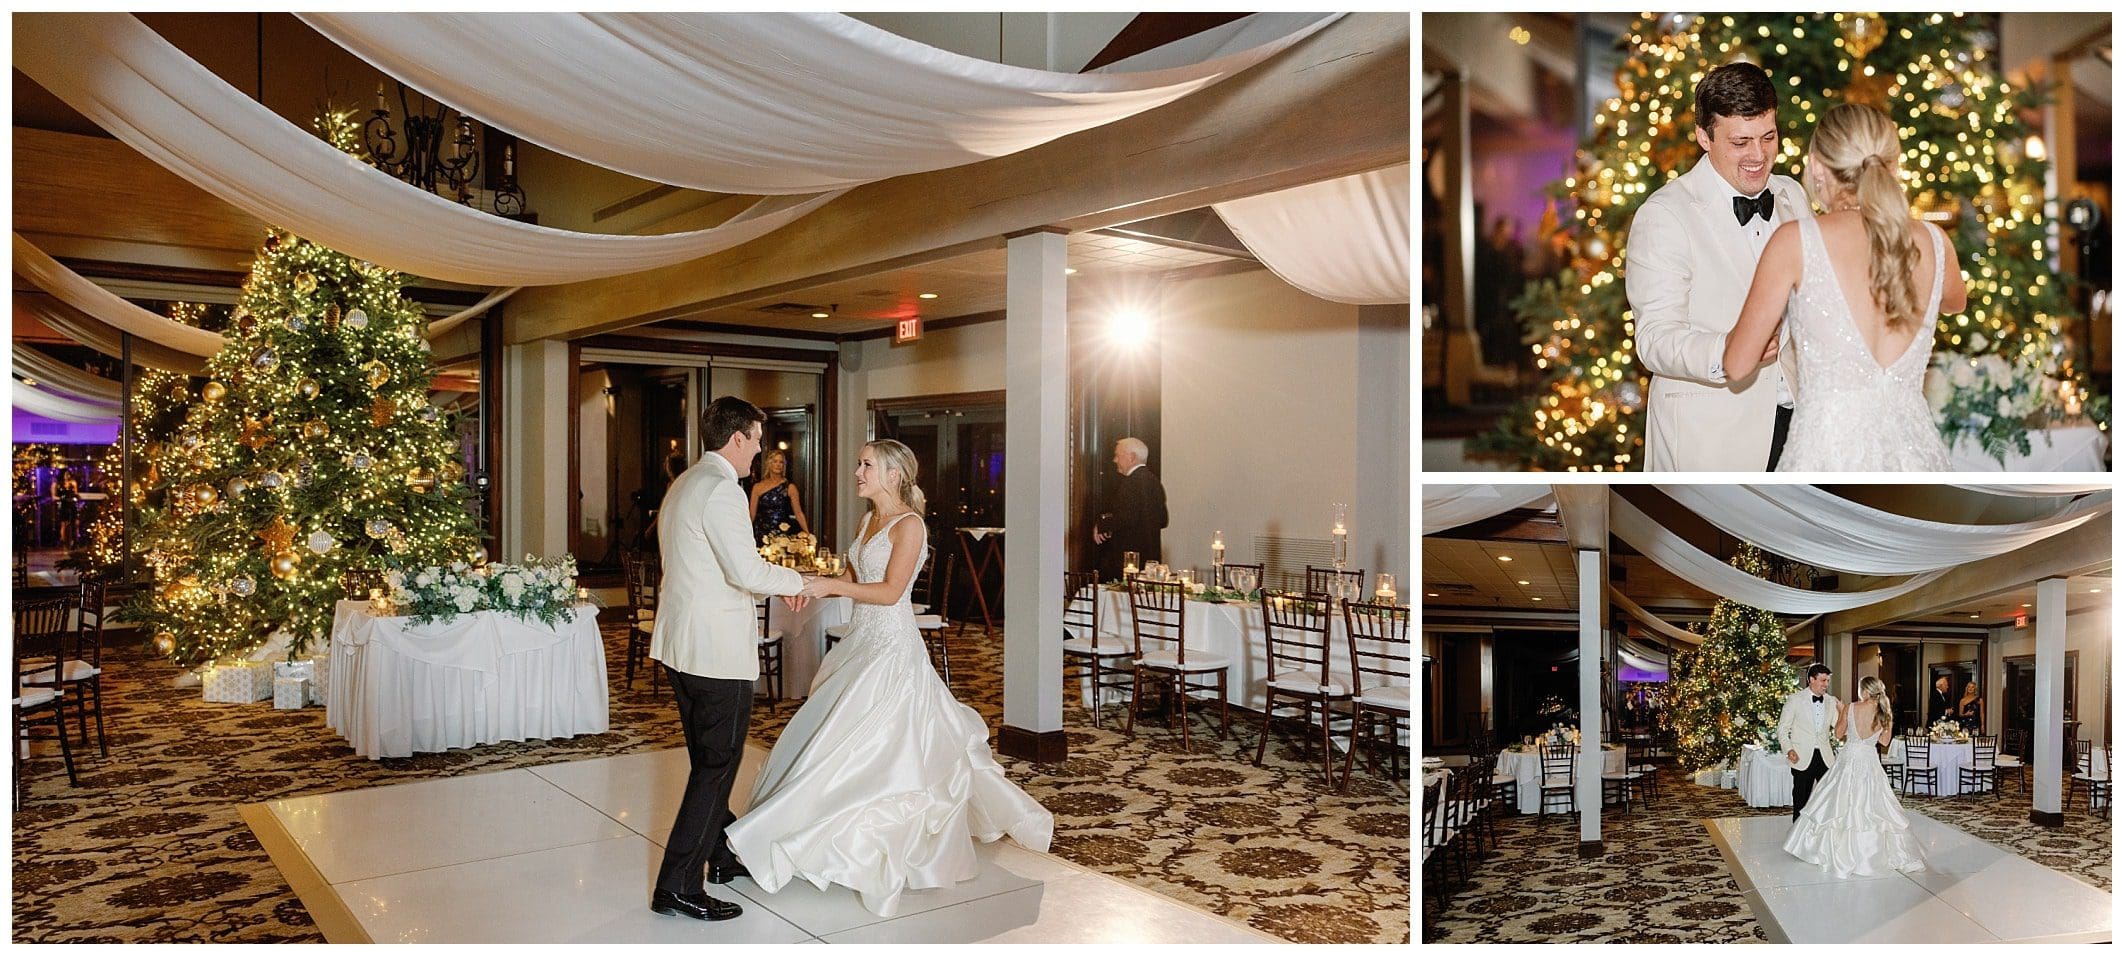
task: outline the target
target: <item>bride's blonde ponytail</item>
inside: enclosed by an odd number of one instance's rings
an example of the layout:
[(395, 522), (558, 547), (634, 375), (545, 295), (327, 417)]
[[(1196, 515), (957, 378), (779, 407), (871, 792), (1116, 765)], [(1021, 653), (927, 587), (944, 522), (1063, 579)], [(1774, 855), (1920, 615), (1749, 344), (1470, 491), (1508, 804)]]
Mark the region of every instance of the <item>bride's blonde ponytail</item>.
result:
[(1868, 241), (1872, 273), (1869, 285), (1872, 298), (1891, 330), (1906, 332), (1922, 319), (1919, 287), (1913, 275), (1920, 260), (1920, 249), (1911, 235), (1909, 199), (1901, 184), (1900, 144), (1894, 122), (1876, 108), (1846, 103), (1828, 111), (1817, 128), (1809, 149), (1829, 173), (1856, 197)]

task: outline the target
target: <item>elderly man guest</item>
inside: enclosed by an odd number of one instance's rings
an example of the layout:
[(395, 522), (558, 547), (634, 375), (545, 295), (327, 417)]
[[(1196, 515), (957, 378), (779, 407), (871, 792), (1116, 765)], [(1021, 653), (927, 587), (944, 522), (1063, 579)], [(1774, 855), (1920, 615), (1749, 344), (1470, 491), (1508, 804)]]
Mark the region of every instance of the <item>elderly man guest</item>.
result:
[(1147, 445), (1138, 438), (1128, 437), (1116, 441), (1112, 463), (1121, 477), (1112, 487), (1107, 504), (1093, 530), (1093, 542), (1100, 546), (1098, 571), (1101, 580), (1116, 580), (1122, 576), (1124, 552), (1136, 552), (1140, 562), (1162, 559), (1161, 532), (1169, 523), (1164, 489), (1157, 475), (1145, 465), (1150, 454)]

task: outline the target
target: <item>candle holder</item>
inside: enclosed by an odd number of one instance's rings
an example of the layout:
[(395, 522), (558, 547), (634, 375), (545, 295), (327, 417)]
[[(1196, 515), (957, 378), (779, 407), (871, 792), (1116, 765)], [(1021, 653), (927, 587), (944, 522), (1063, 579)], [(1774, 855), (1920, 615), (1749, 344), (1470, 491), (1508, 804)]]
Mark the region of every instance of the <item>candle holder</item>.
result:
[(1211, 547), (1212, 561), (1210, 576), (1208, 583), (1212, 586), (1221, 587), (1225, 585), (1224, 570), (1226, 550), (1222, 537), (1222, 533), (1219, 529), (1214, 535)]
[(1347, 523), (1347, 505), (1342, 503), (1333, 503), (1332, 507), (1333, 513), (1333, 525), (1331, 531), (1333, 547), (1333, 564), (1337, 571), (1345, 570), (1348, 563), (1349, 549)]

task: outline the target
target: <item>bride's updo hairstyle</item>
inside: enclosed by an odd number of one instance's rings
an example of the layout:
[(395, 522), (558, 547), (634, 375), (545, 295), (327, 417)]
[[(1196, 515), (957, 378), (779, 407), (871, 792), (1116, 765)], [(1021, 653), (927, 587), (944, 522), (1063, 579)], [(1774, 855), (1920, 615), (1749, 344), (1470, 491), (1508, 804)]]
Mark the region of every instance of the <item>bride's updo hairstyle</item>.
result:
[(1879, 709), (1874, 714), (1871, 731), (1876, 733), (1891, 722), (1892, 700), (1884, 683), (1877, 676), (1869, 676), (1862, 679), (1859, 686), (1861, 695), (1864, 699), (1877, 701)]
[(1909, 331), (1920, 319), (1919, 288), (1912, 276), (1920, 255), (1917, 243), (1910, 237), (1910, 203), (1901, 183), (1900, 144), (1895, 124), (1886, 114), (1870, 106), (1846, 103), (1829, 110), (1817, 127), (1809, 147), (1813, 158), (1835, 181), (1834, 195), (1814, 197), (1826, 208), (1836, 209), (1831, 200), (1848, 193), (1855, 194), (1869, 242), (1870, 260), (1874, 265), (1869, 291), (1891, 330)]
[[(919, 465), (914, 453), (904, 444), (892, 439), (881, 439), (867, 443), (864, 447), (870, 451), (881, 469), (888, 472), (897, 471), (899, 476), (896, 485), (889, 485), (902, 502), (911, 508), (918, 517), (926, 514), (926, 497), (916, 482)], [(891, 478), (886, 476), (885, 481), (892, 482)]]

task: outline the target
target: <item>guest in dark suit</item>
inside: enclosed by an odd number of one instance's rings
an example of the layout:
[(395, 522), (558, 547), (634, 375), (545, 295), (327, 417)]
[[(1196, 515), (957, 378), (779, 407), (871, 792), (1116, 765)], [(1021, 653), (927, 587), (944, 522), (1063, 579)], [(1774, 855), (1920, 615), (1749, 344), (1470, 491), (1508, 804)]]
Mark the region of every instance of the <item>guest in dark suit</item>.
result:
[(1093, 529), (1094, 543), (1100, 546), (1099, 571), (1101, 580), (1110, 581), (1122, 577), (1124, 552), (1137, 552), (1142, 563), (1162, 559), (1161, 532), (1169, 522), (1164, 489), (1157, 475), (1145, 465), (1150, 450), (1139, 438), (1127, 437), (1115, 442), (1113, 464), (1122, 477), (1114, 486), (1108, 506)]
[(1930, 696), (1925, 722), (1929, 724), (1954, 713), (1954, 701), (1949, 695), (1951, 680), (1949, 676), (1943, 675), (1937, 678)]

